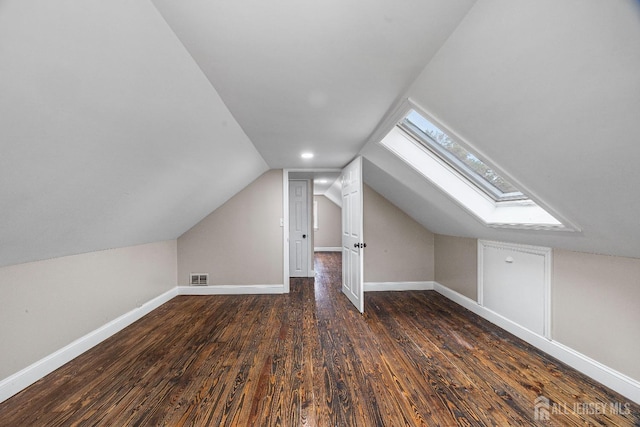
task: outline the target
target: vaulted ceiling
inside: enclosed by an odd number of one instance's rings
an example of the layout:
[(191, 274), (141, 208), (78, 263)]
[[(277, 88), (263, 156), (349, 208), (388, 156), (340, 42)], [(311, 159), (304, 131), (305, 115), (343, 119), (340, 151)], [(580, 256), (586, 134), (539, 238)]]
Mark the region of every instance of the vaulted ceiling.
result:
[(378, 191), (411, 213), (431, 230), (439, 233), (513, 241), (589, 252), (640, 257), (640, 198), (637, 191), (640, 186), (640, 146), (637, 142), (640, 120), (640, 5), (637, 1), (561, 1), (547, 0), (531, 2), (479, 0), (417, 78), (406, 95), (456, 132), (545, 205), (567, 218), (581, 229), (579, 233), (500, 230), (485, 227), (413, 172), (401, 167), (379, 145), (371, 144), (365, 149), (368, 159), (393, 179), (387, 179), (383, 173), (368, 175), (380, 185)]
[[(176, 238), (269, 168), (340, 168), (360, 152), (366, 156), (365, 177), (371, 186), (434, 232), (532, 243), (586, 251), (640, 257), (640, 226), (637, 221), (640, 147), (634, 140), (640, 132), (640, 12), (637, 1), (563, 0), (520, 2), (509, 0), (372, 0), (310, 2), (295, 0), (267, 1), (192, 1), (0, 0), (0, 266), (64, 255)], [(522, 184), (531, 194), (580, 226), (579, 234), (487, 229), (376, 142), (386, 115), (408, 97), (460, 134), (482, 155)], [(315, 152), (315, 159), (304, 161), (298, 156), (303, 149)]]
[(14, 0), (0, 3), (0, 266), (53, 257), (176, 238), (269, 168), (210, 83), (150, 1), (48, 1)]

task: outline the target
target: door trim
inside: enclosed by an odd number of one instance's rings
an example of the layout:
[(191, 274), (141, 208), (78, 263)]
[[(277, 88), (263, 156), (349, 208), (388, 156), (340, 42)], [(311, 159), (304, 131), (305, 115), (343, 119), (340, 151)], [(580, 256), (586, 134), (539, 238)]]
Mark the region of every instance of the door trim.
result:
[[(289, 259), (289, 202), (288, 191), (289, 173), (304, 172), (312, 173), (319, 172), (340, 172), (343, 170), (339, 168), (285, 168), (283, 171), (283, 206), (282, 210), (283, 214), (282, 220), (283, 238), (283, 271), (284, 293), (290, 293)], [(313, 254), (313, 247), (310, 247), (311, 252), (309, 253)], [(312, 193), (310, 197), (314, 197)], [(310, 260), (314, 260), (311, 256)]]
[(282, 211), (283, 215), (281, 226), (283, 230), (283, 282), (284, 286), (283, 291), (285, 294), (290, 292), (289, 256), (289, 172), (287, 169), (283, 169), (283, 207)]

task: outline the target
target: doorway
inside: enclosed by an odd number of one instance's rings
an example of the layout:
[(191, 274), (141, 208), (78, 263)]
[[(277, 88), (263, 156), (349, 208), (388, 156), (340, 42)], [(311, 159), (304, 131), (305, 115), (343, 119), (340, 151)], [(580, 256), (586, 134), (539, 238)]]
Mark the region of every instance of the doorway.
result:
[[(283, 210), (284, 218), (280, 221), (283, 228), (283, 236), (284, 264), (283, 268), (284, 276), (284, 292), (289, 293), (289, 278), (294, 277), (314, 277), (315, 273), (313, 263), (314, 245), (313, 199), (315, 193), (323, 194), (330, 198), (336, 203), (340, 203), (340, 196), (339, 187), (329, 190), (339, 179), (342, 170), (336, 169), (321, 169), (299, 170), (283, 169)], [(307, 233), (291, 229), (296, 215), (295, 208), (290, 202), (292, 181), (304, 181), (308, 183), (306, 189), (307, 193), (306, 216), (307, 220), (306, 225)], [(299, 252), (301, 258), (297, 259), (292, 256), (297, 253), (297, 248), (306, 249), (306, 253)], [(307, 267), (306, 276), (304, 269), (305, 263)], [(302, 211), (300, 221), (305, 216)], [(298, 209), (305, 209), (301, 205)], [(305, 239), (301, 236), (306, 234)], [(306, 256), (307, 262), (303, 261)]]
[[(343, 291), (360, 312), (364, 311), (363, 276), (363, 264), (362, 249), (367, 245), (363, 242), (362, 231), (362, 158), (358, 157), (342, 170), (302, 170), (296, 171), (284, 169), (283, 173), (284, 189), (283, 194), (285, 219), (280, 223), (283, 227), (284, 249), (284, 292), (288, 293), (290, 289), (289, 278), (294, 277), (314, 277), (313, 257), (314, 251), (313, 233), (309, 233), (313, 228), (313, 204), (314, 182), (319, 175), (333, 172), (341, 178), (333, 180), (334, 185), (339, 183), (336, 189), (340, 188), (339, 204), (342, 210), (342, 237), (341, 248), (344, 260), (346, 253), (345, 247), (350, 247), (346, 263), (347, 271), (343, 262)], [(290, 196), (294, 199), (299, 198), (308, 200), (306, 207), (308, 221), (306, 225), (307, 233), (292, 226), (292, 218), (297, 215), (303, 217), (304, 212), (296, 212), (296, 205), (289, 200)], [(300, 193), (296, 195), (293, 191), (291, 182), (297, 180), (308, 181), (307, 192), (307, 198)], [(345, 199), (350, 203), (347, 207), (349, 227), (345, 228)], [(303, 264), (306, 255), (308, 269), (305, 276)], [(344, 197), (345, 188), (349, 190), (349, 197)], [(298, 239), (296, 234), (302, 235), (306, 234), (306, 238)], [(347, 173), (349, 178), (344, 178)], [(301, 251), (297, 249), (306, 249)]]

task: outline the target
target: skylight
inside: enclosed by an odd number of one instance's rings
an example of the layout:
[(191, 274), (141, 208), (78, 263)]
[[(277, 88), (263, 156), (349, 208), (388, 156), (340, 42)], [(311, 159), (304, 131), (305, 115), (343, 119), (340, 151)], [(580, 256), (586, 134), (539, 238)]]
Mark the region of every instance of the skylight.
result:
[(401, 127), (413, 136), (426, 147), (445, 161), (451, 166), (484, 191), (497, 202), (509, 200), (524, 200), (529, 199), (522, 192), (465, 148), (450, 138), (447, 134), (414, 110), (411, 110), (400, 123)]
[(576, 230), (577, 228), (562, 222), (534, 201), (514, 183), (477, 155), (458, 137), (421, 112), (409, 101), (410, 108), (404, 109), (405, 113), (380, 143), (386, 148), (413, 168), (487, 226), (532, 229), (559, 230)]

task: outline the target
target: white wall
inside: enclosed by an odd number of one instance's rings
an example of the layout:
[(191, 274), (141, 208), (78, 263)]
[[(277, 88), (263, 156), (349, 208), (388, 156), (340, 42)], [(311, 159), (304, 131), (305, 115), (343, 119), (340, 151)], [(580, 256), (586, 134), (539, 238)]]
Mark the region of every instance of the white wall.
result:
[(0, 268), (0, 379), (5, 378), (69, 344), (79, 338), (171, 289), (176, 286), (177, 269), (176, 260), (176, 240), (81, 254)]

